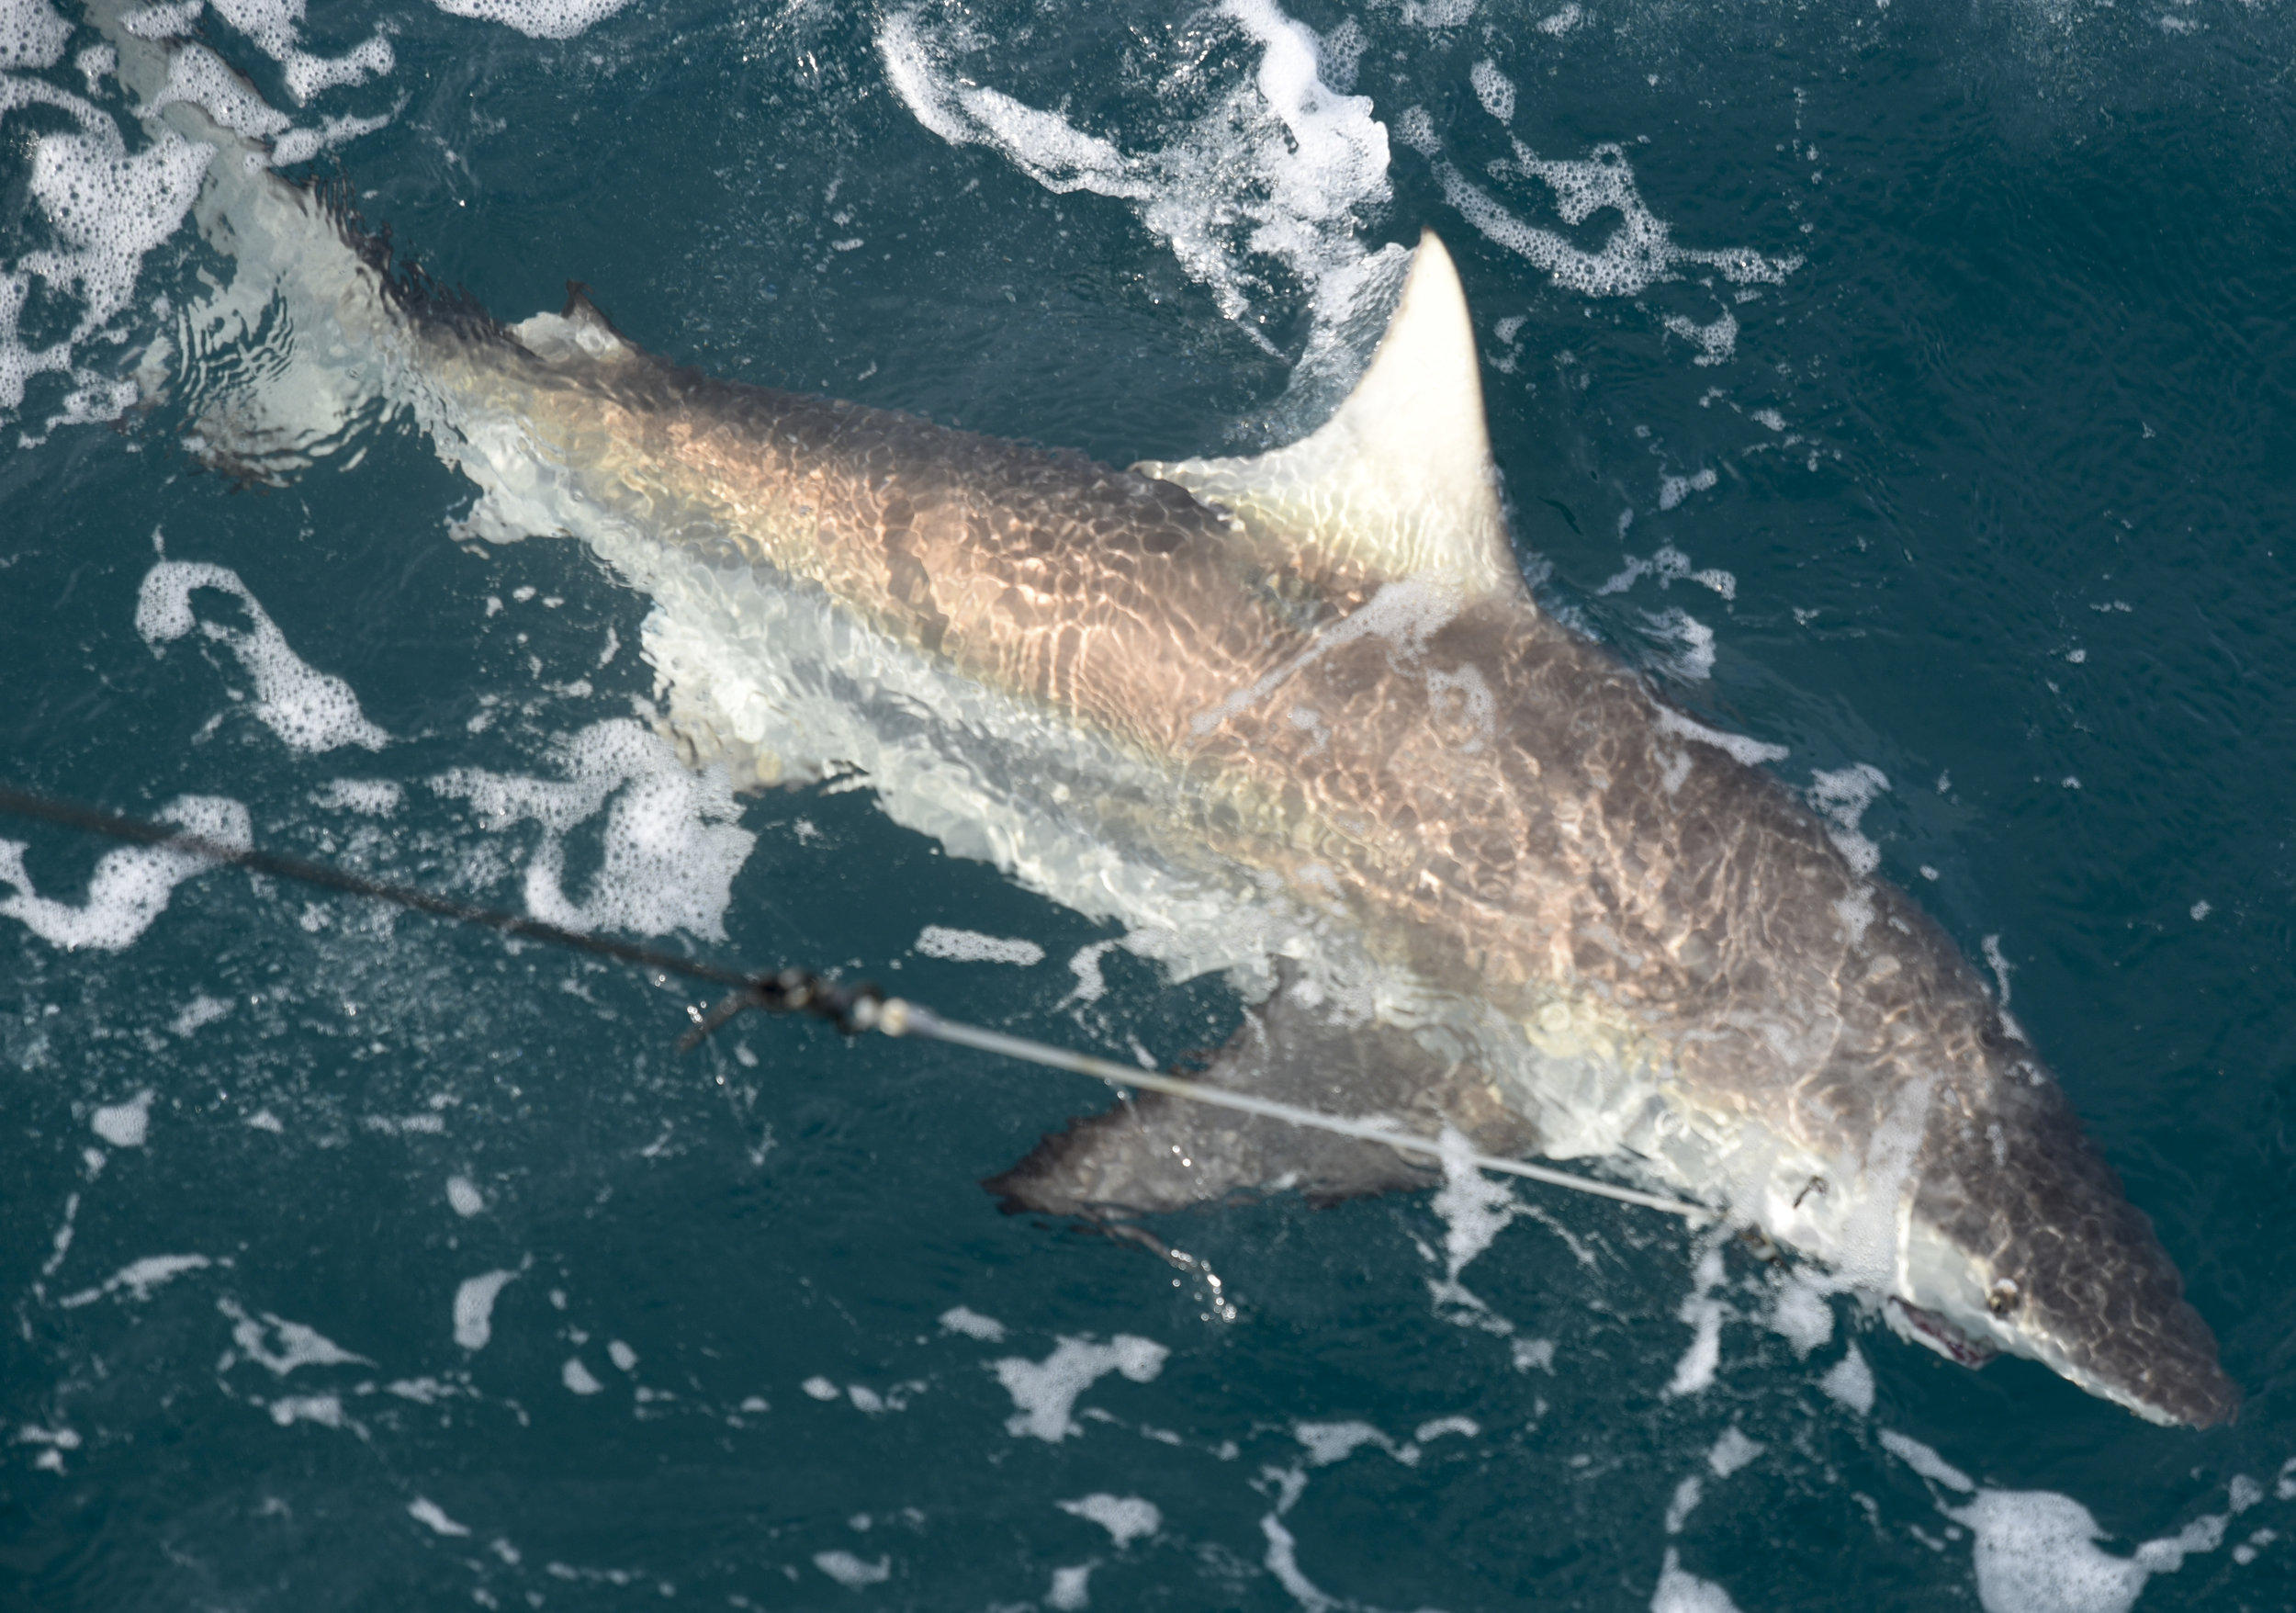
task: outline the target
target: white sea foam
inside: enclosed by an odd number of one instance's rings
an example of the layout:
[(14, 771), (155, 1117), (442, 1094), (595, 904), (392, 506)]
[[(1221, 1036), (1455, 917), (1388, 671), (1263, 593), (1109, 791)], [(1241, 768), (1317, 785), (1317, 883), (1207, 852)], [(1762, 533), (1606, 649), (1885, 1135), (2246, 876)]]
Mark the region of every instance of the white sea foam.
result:
[(347, 1423), (339, 1395), (333, 1394), (284, 1396), (270, 1403), (267, 1409), (273, 1421), (281, 1427), (290, 1427), (300, 1420), (331, 1428), (343, 1428)]
[(208, 1268), (213, 1263), (204, 1254), (147, 1256), (122, 1268), (101, 1285), (76, 1292), (59, 1301), (60, 1308), (73, 1309), (124, 1290), (138, 1302), (148, 1299), (152, 1290), (186, 1272)]
[(1115, 1546), (1120, 1550), (1135, 1540), (1150, 1538), (1162, 1529), (1162, 1513), (1154, 1504), (1138, 1496), (1119, 1497), (1107, 1493), (1094, 1493), (1079, 1499), (1056, 1502), (1058, 1509), (1098, 1525), (1108, 1530)]
[[(118, 952), (134, 943), (163, 912), (176, 885), (211, 866), (208, 860), (186, 852), (161, 847), (129, 847), (106, 852), (92, 873), (84, 903), (76, 907), (39, 895), (25, 867), (25, 843), (0, 839), (0, 886), (14, 887), (0, 901), (0, 915), (14, 918), (52, 944), (69, 950), (87, 947)], [(253, 842), (249, 813), (240, 802), (222, 797), (180, 796), (153, 814), (160, 820), (221, 845), (243, 849)]]
[(1829, 822), (1829, 835), (1860, 877), (1871, 876), (1879, 863), (1879, 847), (1859, 831), (1862, 816), (1879, 795), (1892, 788), (1886, 775), (1869, 763), (1859, 762), (1837, 771), (1814, 771), (1808, 794), (1812, 806)]
[(951, 961), (996, 963), (1031, 967), (1044, 960), (1043, 948), (1025, 940), (1000, 938), (975, 931), (934, 925), (924, 928), (915, 943), (915, 950), (925, 956)]
[(466, 1218), (473, 1217), (482, 1213), (486, 1207), (484, 1196), (478, 1188), (466, 1177), (456, 1174), (448, 1179), (445, 1185), (445, 1194), (451, 1208), (456, 1215)]
[(216, 1022), (229, 1016), (234, 1007), (231, 1001), (213, 998), (201, 993), (196, 995), (170, 1023), (170, 1032), (180, 1037), (188, 1037), (206, 1025)]
[(515, 1269), (496, 1269), (465, 1280), (457, 1288), (453, 1303), (453, 1333), (456, 1344), (472, 1353), (485, 1348), (490, 1338), (493, 1308), (502, 1289), (520, 1276)]
[(426, 1498), (418, 1496), (406, 1509), (411, 1516), (440, 1535), (451, 1538), (467, 1538), (472, 1531), (448, 1516), (438, 1505)]
[(2213, 1551), (2222, 1545), (2226, 1521), (2222, 1516), (2200, 1518), (2176, 1537), (2144, 1542), (2127, 1559), (2106, 1551), (2096, 1544), (2105, 1533), (2087, 1508), (2070, 1497), (2049, 1492), (2014, 1492), (1983, 1489), (1964, 1506), (1947, 1509), (1947, 1515), (1971, 1530), (1979, 1601), (1986, 1613), (2128, 1613), (2153, 1574), (2176, 1572), (2190, 1553)]
[(1716, 1294), (1726, 1278), (1720, 1248), (1713, 1246), (1702, 1255), (1694, 1275), (1694, 1289), (1679, 1309), (1678, 1317), (1694, 1327), (1694, 1339), (1678, 1363), (1665, 1393), (1669, 1397), (1700, 1393), (1713, 1383), (1719, 1363), (1720, 1332), (1727, 1310)]
[(1641, 613), (1652, 637), (1671, 646), (1671, 652), (1662, 659), (1665, 670), (1685, 682), (1701, 682), (1710, 679), (1716, 660), (1715, 630), (1677, 606), (1661, 611)]
[(1663, 326), (1669, 333), (1691, 342), (1701, 350), (1692, 362), (1700, 367), (1716, 366), (1729, 361), (1734, 355), (1739, 326), (1733, 314), (1725, 308), (1710, 323), (1701, 325), (1686, 316), (1673, 313), (1663, 318)]
[(1445, 1220), (1446, 1276), (1441, 1283), (1430, 1283), (1438, 1303), (1466, 1304), (1480, 1310), (1481, 1303), (1458, 1282), (1465, 1267), (1486, 1250), (1519, 1211), (1519, 1202), (1506, 1187), (1486, 1176), (1473, 1162), (1476, 1153), (1470, 1140), (1447, 1123), (1440, 1135), (1441, 1161), (1446, 1181), (1434, 1196), (1432, 1208)]
[(92, 1130), (116, 1147), (141, 1147), (147, 1140), (152, 1091), (146, 1089), (119, 1104), (96, 1108), (91, 1118)]
[(1670, 1501), (1663, 1521), (1664, 1531), (1670, 1535), (1679, 1534), (1691, 1513), (1702, 1502), (1704, 1491), (1703, 1481), (1694, 1473), (1680, 1481)]
[(1660, 708), (1655, 726), (1664, 732), (1725, 751), (1745, 765), (1757, 766), (1784, 760), (1790, 754), (1785, 747), (1768, 744), (1745, 737), (1712, 729), (1670, 708)]
[(218, 1310), (233, 1322), (232, 1336), (238, 1357), (263, 1366), (276, 1376), (283, 1377), (303, 1367), (353, 1364), (374, 1365), (369, 1359), (342, 1348), (310, 1326), (264, 1313), (257, 1318), (229, 1298), (218, 1301)]
[[(1599, 596), (1625, 592), (1645, 576), (1655, 579), (1662, 590), (1670, 588), (1673, 581), (1690, 581), (1708, 588), (1727, 601), (1735, 599), (1737, 581), (1733, 573), (1717, 568), (1695, 569), (1688, 556), (1671, 544), (1662, 546), (1647, 559), (1630, 553), (1624, 555), (1622, 568), (1595, 591)], [(1706, 479), (1700, 486), (1714, 486), (1714, 472), (1707, 470), (1698, 473)], [(1671, 483), (1683, 479), (1668, 478)]]
[[(1660, 495), (1660, 511), (1670, 511), (1679, 506), (1692, 492), (1709, 491), (1718, 483), (1718, 473), (1709, 466), (1687, 476), (1666, 475), (1661, 478)], [(1716, 590), (1728, 597), (1730, 591)]]
[(1689, 1574), (1681, 1567), (1678, 1551), (1670, 1547), (1665, 1555), (1661, 1574), (1651, 1603), (1651, 1613), (1739, 1613), (1738, 1607), (1722, 1585)]
[(625, 9), (632, 0), (432, 0), (438, 9), (453, 16), (501, 23), (534, 39), (569, 39)]
[[(1468, 177), (1444, 153), (1432, 119), (1423, 107), (1413, 107), (1396, 118), (1396, 137), (1428, 158), (1447, 202), (1491, 243), (1520, 254), (1564, 288), (1594, 297), (1638, 297), (1654, 284), (1677, 277), (1686, 265), (1711, 268), (1733, 283), (1780, 284), (1802, 264), (1799, 255), (1772, 258), (1745, 248), (1703, 249), (1682, 246), (1641, 199), (1623, 148), (1615, 144), (1598, 145), (1586, 160), (1546, 160), (1514, 139), (1513, 161), (1491, 164), (1492, 176), (1536, 182), (1546, 188), (1560, 221), (1574, 229), (1604, 209), (1615, 209), (1620, 220), (1599, 249), (1588, 252), (1557, 231), (1525, 221)], [(1698, 337), (1706, 362), (1714, 362), (1717, 349)]]
[(1819, 1382), (1819, 1388), (1830, 1397), (1862, 1416), (1870, 1415), (1875, 1403), (1876, 1386), (1873, 1372), (1854, 1344), (1850, 1346), (1843, 1358), (1826, 1372)]
[(395, 812), (403, 801), (404, 790), (398, 783), (386, 780), (359, 780), (340, 778), (332, 780), (311, 794), (311, 802), (324, 809), (344, 810), (366, 816), (386, 817)]
[(1083, 1431), (1071, 1416), (1077, 1397), (1099, 1379), (1114, 1371), (1135, 1382), (1147, 1382), (1157, 1377), (1169, 1353), (1167, 1347), (1140, 1337), (1121, 1334), (1107, 1344), (1064, 1337), (1043, 1362), (1031, 1362), (1022, 1358), (1002, 1358), (992, 1368), (1019, 1410), (1006, 1423), (1008, 1433), (1056, 1443)]
[(580, 1396), (587, 1396), (602, 1393), (604, 1386), (577, 1356), (568, 1358), (562, 1365), (560, 1376), (563, 1386), (571, 1393)]
[(1074, 1613), (1089, 1606), (1088, 1582), (1094, 1564), (1088, 1563), (1063, 1566), (1054, 1568), (1045, 1598), (1046, 1605), (1057, 1613)]
[[(210, 564), (163, 560), (152, 568), (141, 582), (136, 616), (137, 630), (153, 648), (183, 638), (197, 627), (208, 638), (231, 649), (255, 685), (254, 716), (293, 750), (309, 755), (349, 745), (379, 750), (390, 737), (365, 717), (355, 692), (343, 679), (313, 670), (292, 650), (285, 637), (234, 570)], [(251, 624), (245, 630), (197, 618), (192, 608), (192, 594), (203, 588), (236, 596)]]
[(1877, 1436), (1885, 1448), (1904, 1461), (1919, 1475), (1964, 1494), (1974, 1492), (1976, 1486), (1967, 1475), (1946, 1461), (1934, 1449), (1898, 1432), (1884, 1428)]
[(60, 61), (72, 28), (45, 0), (0, 0), (0, 69), (33, 69), (52, 67)]
[(1797, 1269), (1785, 1273), (1778, 1281), (1773, 1306), (1766, 1318), (1771, 1328), (1787, 1339), (1798, 1355), (1805, 1357), (1831, 1339), (1834, 1330), (1834, 1314), (1829, 1298), (1835, 1290), (1830, 1282)]
[(1482, 106), (1491, 116), (1503, 122), (1512, 121), (1516, 103), (1516, 86), (1499, 69), (1494, 62), (1485, 59), (1476, 62), (1470, 70), (1470, 84)]
[[(76, 385), (51, 423), (116, 418), (137, 396), (134, 385), (74, 364), (75, 348), (106, 328), (129, 307), (143, 257), (174, 232), (188, 211), (214, 151), (160, 127), (141, 151), (130, 153), (117, 125), (94, 104), (38, 79), (0, 75), (0, 124), (27, 107), (45, 106), (70, 116), (78, 129), (38, 135), (30, 140), (28, 192), (55, 239), (10, 264), (0, 264), (0, 413), (21, 409), (30, 378), (44, 372), (67, 375)], [(12, 49), (44, 67), (51, 38), (38, 0), (8, 0), (0, 18), (0, 51)], [(36, 280), (62, 304), (80, 310), (69, 333), (37, 351), (23, 345), (18, 321)]]
[(1717, 1479), (1727, 1479), (1759, 1458), (1767, 1449), (1765, 1444), (1753, 1440), (1734, 1426), (1721, 1435), (1707, 1453), (1707, 1466)]
[[(523, 820), (540, 824), (544, 839), (525, 868), (523, 889), (528, 911), (547, 922), (581, 930), (623, 929), (656, 935), (680, 928), (709, 939), (720, 939), (732, 881), (756, 842), (754, 835), (737, 826), (739, 810), (724, 768), (691, 771), (658, 734), (627, 718), (593, 724), (557, 747), (559, 762), (569, 776), (562, 782), (461, 769), (432, 780), (434, 791), (470, 801), (488, 829), (496, 832)], [(603, 857), (580, 902), (564, 890), (564, 834), (609, 803)]]
[(962, 1305), (959, 1305), (943, 1312), (938, 1319), (942, 1329), (989, 1343), (1002, 1343), (1007, 1330), (1002, 1323)]
[(1315, 321), (1295, 374), (1293, 417), (1344, 389), (1368, 355), (1378, 329), (1361, 330), (1368, 315), (1385, 315), (1408, 256), (1399, 245), (1367, 254), (1357, 232), (1370, 212), (1390, 199), (1388, 137), (1367, 97), (1341, 94), (1322, 75), (1346, 57), (1268, 0), (1225, 0), (1215, 14), (1258, 54), (1251, 78), (1228, 83), (1198, 121), (1169, 131), (1168, 144), (1139, 154), (975, 81), (963, 62), (973, 32), (959, 20), (931, 21), (921, 6), (893, 13), (880, 29), (879, 45), (889, 83), (919, 122), (947, 142), (992, 148), (1054, 193), (1086, 191), (1124, 201), (1171, 249), (1187, 273), (1210, 289), (1222, 312), (1265, 348), (1255, 258), (1280, 262), (1306, 288)]

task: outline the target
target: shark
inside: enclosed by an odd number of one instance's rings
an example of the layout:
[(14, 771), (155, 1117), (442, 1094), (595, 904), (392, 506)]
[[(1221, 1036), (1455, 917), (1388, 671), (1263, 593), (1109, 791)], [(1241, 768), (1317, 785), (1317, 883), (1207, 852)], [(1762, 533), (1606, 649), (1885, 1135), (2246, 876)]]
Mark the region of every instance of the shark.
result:
[[(1880, 1306), (1897, 1330), (1964, 1363), (2021, 1356), (2156, 1424), (2205, 1427), (2232, 1419), (2241, 1398), (2156, 1232), (2084, 1130), (2061, 1085), (1943, 929), (1763, 765), (1774, 752), (1694, 718), (1615, 655), (1544, 611), (1523, 576), (1487, 435), (1478, 350), (1458, 272), (1436, 236), (1424, 234), (1387, 330), (1353, 391), (1316, 430), (1270, 452), (1113, 467), (850, 402), (715, 379), (631, 342), (577, 285), (562, 308), (508, 324), (403, 268), (327, 191), (282, 178), (260, 136), (233, 127), (197, 44), (145, 38), (96, 6), (155, 138), (206, 153), (196, 220), (231, 270), (142, 359), (143, 393), (182, 404), (195, 452), (251, 479), (286, 479), (404, 414), (477, 490), (462, 538), (571, 537), (652, 601), (645, 630), (662, 723), (690, 760), (754, 789), (850, 771), (895, 819), (1078, 912), (1121, 926), (1125, 946), (1178, 976), (1224, 970), (1252, 1006), (1200, 1078), (1284, 1102), (1458, 1137), (1487, 1155), (1573, 1160), (1705, 1203)], [(1114, 1222), (1294, 1190), (1322, 1201), (1427, 1185), (1427, 1167), (1389, 1147), (1148, 1094), (1073, 1121), (986, 1185), (1011, 1209)]]

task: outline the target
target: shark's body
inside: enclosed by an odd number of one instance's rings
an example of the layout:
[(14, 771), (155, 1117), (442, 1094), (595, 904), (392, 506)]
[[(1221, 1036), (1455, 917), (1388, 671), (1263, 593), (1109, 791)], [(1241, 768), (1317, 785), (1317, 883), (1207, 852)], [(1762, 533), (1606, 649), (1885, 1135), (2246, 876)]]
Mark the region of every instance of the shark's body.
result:
[[(565, 311), (510, 327), (411, 294), (314, 199), (242, 161), (242, 146), (177, 105), (174, 121), (220, 146), (201, 219), (243, 280), (186, 334), (284, 309), (298, 358), (285, 380), (209, 403), (209, 448), (262, 468), (333, 445), (375, 409), (411, 408), (483, 494), (467, 526), (479, 536), (576, 535), (657, 601), (647, 634), (677, 733), (746, 784), (858, 766), (896, 818), (1076, 908), (1125, 924), (1133, 946), (1183, 973), (1221, 966), (1273, 998), (1252, 1015), (1209, 1077), (1334, 1111), (1458, 1126), (1483, 1151), (1588, 1158), (1716, 1205), (1895, 1306), (1911, 1330), (1965, 1359), (2012, 1350), (2158, 1421), (2211, 1424), (2238, 1404), (2174, 1268), (2042, 1067), (1948, 938), (1732, 741), (1682, 716), (1619, 660), (1539, 613), (1509, 547), (1484, 437), (1475, 353), (1456, 275), (1431, 237), (1362, 387), (1313, 437), (1260, 458), (1111, 468), (849, 404), (714, 381), (637, 350), (577, 294)], [(1334, 1197), (1424, 1179), (1394, 1153), (1151, 1099), (1075, 1124), (992, 1185), (1018, 1205), (1077, 1213), (1146, 1213), (1288, 1186)]]

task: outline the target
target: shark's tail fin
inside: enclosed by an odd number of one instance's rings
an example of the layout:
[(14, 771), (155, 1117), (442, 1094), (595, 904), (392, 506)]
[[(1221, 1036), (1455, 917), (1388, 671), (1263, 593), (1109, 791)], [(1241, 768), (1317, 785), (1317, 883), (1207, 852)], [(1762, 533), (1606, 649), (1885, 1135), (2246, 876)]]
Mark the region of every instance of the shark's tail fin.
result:
[(149, 8), (139, 13), (130, 0), (91, 0), (87, 15), (118, 53), (119, 81), (137, 100), (152, 137), (210, 152), (193, 215), (205, 240), (230, 262), (229, 277), (206, 297), (172, 309), (173, 330), (148, 347), (135, 377), (145, 403), (175, 401), (193, 421), (188, 443), (208, 462), (243, 479), (276, 482), (341, 448), (389, 405), (404, 326), (383, 245), (359, 229), (341, 191), (291, 183), (275, 171), (266, 107), (253, 86), (203, 45), (154, 36)]

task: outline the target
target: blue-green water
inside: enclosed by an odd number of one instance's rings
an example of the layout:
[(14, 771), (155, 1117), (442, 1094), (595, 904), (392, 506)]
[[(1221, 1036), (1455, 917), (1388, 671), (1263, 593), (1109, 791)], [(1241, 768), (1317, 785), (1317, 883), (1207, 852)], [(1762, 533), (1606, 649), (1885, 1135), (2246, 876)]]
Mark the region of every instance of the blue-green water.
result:
[[(1289, 1198), (1160, 1224), (1198, 1267), (998, 1211), (976, 1185), (1101, 1092), (951, 1052), (754, 1021), (681, 1061), (683, 995), (604, 966), (230, 873), (191, 878), (129, 946), (70, 951), (1, 918), (0, 1606), (40, 1609), (746, 1607), (1412, 1608), (2281, 1607), (2296, 1605), (2296, 1408), (2289, 1403), (2296, 958), (2291, 957), (2296, 356), (2291, 23), (2275, 4), (1378, 5), (1244, 8), (709, 6), (641, 0), (562, 40), (417, 6), (315, 8), (299, 47), (334, 58), (382, 32), (391, 70), (296, 102), (244, 3), (196, 27), (298, 124), (388, 116), (320, 161), (429, 273), (517, 319), (583, 279), (632, 338), (726, 377), (827, 391), (1126, 462), (1258, 443), (1313, 419), (1332, 310), (1372, 253), (1435, 228), (1467, 281), (1517, 541), (1544, 598), (1716, 722), (1788, 748), (1787, 780), (1876, 768), (1860, 828), (1974, 957), (1997, 954), (2024, 1024), (2178, 1259), (2249, 1402), (2231, 1429), (2158, 1430), (2020, 1361), (1972, 1373), (1900, 1341), (1847, 1303), (1809, 1355), (1770, 1325), (1773, 1276), (1734, 1248), (1712, 1385), (1669, 1394), (1694, 1333), (1692, 1238), (1640, 1212), (1541, 1199), (1467, 1269), (1484, 1314), (1432, 1299), (1445, 1224), (1424, 1194), (1314, 1211)], [(569, 544), (456, 547), (472, 490), (398, 424), (280, 490), (244, 491), (198, 466), (174, 405), (47, 427), (78, 381), (35, 375), (0, 464), (0, 773), (130, 811), (198, 795), (243, 803), (259, 842), (512, 906), (544, 836), (433, 785), (454, 768), (562, 779), (566, 740), (651, 694), (636, 598)], [(1117, 948), (1091, 1000), (1069, 960), (1114, 936), (890, 824), (861, 781), (750, 797), (717, 957), (834, 965), (971, 1018), (1124, 1057), (1217, 1044), (1241, 1003), (1217, 977), (1176, 984)], [(253, 711), (262, 694), (228, 638), (138, 630), (157, 531), (168, 559), (229, 567), (248, 596), (199, 592), (201, 619), (248, 633), (259, 606), (302, 663), (343, 681), (388, 744), (298, 750)], [(66, 340), (96, 289), (40, 267), (59, 242), (39, 155), (77, 113), (0, 99), (0, 265), (28, 288), (11, 352)], [(116, 378), (219, 264), (187, 224), (142, 256), (132, 299), (72, 347), (84, 372)], [(0, 34), (16, 69), (144, 141), (125, 100), (19, 4)], [(82, 906), (105, 846), (5, 825), (41, 897)], [(1276, 118), (1287, 17), (1321, 35), (1320, 96)], [(1032, 942), (1033, 966), (927, 956), (929, 925)], [(1045, 1360), (1099, 1369), (1068, 1416), (1022, 1404)], [(563, 840), (570, 891), (608, 854), (596, 806)]]

